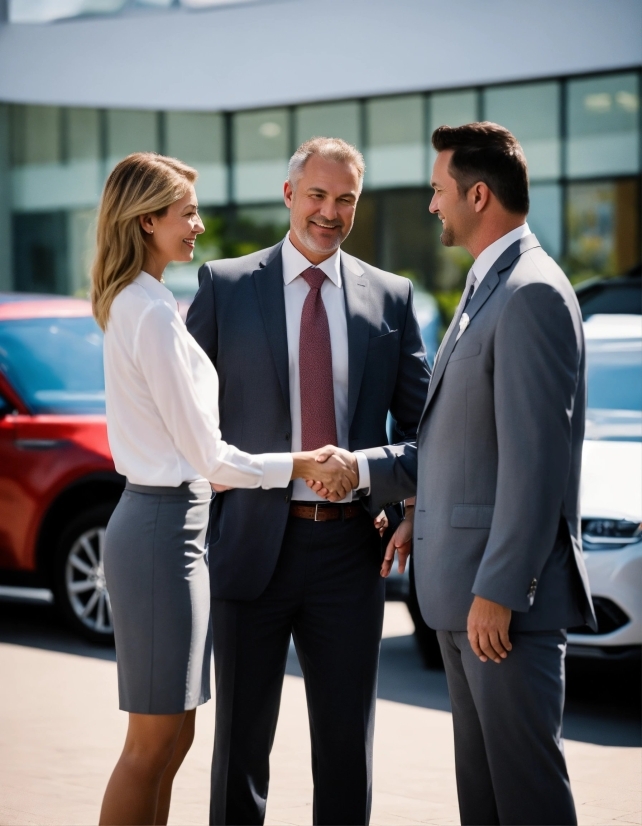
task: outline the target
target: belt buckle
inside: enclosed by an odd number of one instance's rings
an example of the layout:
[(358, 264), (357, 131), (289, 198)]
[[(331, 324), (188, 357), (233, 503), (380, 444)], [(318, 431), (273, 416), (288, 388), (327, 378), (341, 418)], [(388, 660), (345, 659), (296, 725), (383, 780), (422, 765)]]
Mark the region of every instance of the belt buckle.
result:
[(315, 522), (323, 520), (318, 519), (318, 510), (320, 503), (318, 503), (315, 505), (315, 509), (314, 520)]

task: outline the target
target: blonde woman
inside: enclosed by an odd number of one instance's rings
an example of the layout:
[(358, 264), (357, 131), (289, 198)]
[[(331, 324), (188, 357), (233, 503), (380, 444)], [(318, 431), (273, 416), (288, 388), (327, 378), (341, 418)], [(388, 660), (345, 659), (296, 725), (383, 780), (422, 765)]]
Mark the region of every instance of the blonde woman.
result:
[(325, 479), (342, 495), (358, 483), (337, 458), (324, 465), (315, 463), (315, 453), (249, 455), (222, 441), (219, 426), (217, 373), (207, 357), (186, 330), (172, 295), (161, 280), (169, 261), (191, 261), (197, 236), (204, 231), (195, 194), (196, 171), (177, 160), (143, 152), (120, 161), (107, 180), (99, 212), (96, 260), (92, 272), (93, 313), (105, 333), (104, 351), (108, 437), (117, 470), (127, 477), (126, 488), (106, 530), (105, 570), (112, 607), (116, 645), (120, 708), (130, 713), (125, 746), (105, 791), (100, 820), (101, 824), (167, 824), (173, 779), (193, 741), (196, 707), (210, 699), (209, 678), (211, 643), (206, 537), (212, 486), (219, 490), (228, 487), (286, 487), (294, 477)]

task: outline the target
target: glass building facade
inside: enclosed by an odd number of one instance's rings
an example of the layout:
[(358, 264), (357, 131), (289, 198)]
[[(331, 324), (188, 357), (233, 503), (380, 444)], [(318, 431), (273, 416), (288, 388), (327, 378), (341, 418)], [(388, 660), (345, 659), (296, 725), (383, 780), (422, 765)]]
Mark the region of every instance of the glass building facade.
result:
[(574, 281), (593, 275), (614, 275), (626, 271), (640, 262), (641, 72), (631, 71), (521, 83), (236, 112), (162, 112), (21, 105), (0, 105), (0, 247), (7, 247), (0, 260), (5, 288), (28, 291), (87, 294), (97, 203), (106, 176), (117, 161), (133, 151), (150, 150), (178, 157), (199, 169), (198, 194), (207, 230), (197, 246), (197, 261), (246, 253), (277, 242), (287, 229), (288, 217), (281, 195), (289, 157), (299, 143), (315, 135), (339, 136), (358, 146), (366, 156), (366, 177), (354, 229), (344, 248), (381, 268), (408, 275), (438, 296), (445, 311), (459, 289), (470, 262), (463, 250), (440, 247), (440, 222), (428, 213), (430, 172), (434, 158), (429, 138), (434, 128), (483, 119), (502, 123), (517, 135), (528, 159), (531, 183), (531, 211), (528, 221), (543, 245)]

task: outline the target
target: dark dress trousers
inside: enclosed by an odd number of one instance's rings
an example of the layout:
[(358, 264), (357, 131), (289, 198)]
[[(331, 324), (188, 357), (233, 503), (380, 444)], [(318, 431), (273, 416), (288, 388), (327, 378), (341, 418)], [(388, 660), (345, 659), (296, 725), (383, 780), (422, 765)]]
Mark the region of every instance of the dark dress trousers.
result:
[[(290, 637), (294, 638), (304, 676), (309, 713), (314, 787), (314, 822), (320, 824), (364, 824), (370, 820), (373, 728), (384, 588), (379, 572), (382, 544), (365, 507), (361, 516), (346, 521), (317, 522), (289, 517), (291, 490), (228, 490), (213, 503), (209, 552), (217, 703), (210, 823), (217, 824), (261, 824), (264, 820), (269, 778), (269, 756), (276, 726)], [(219, 374), (221, 431), (225, 440), (251, 453), (291, 450), (291, 431), (287, 337), (281, 245), (242, 258), (206, 263), (199, 272), (199, 290), (188, 314), (187, 327), (212, 360)], [(414, 439), (426, 397), (429, 374), (413, 305), (410, 281), (376, 269), (342, 252), (341, 264), (348, 337), (348, 415), (349, 449), (356, 450), (387, 443), (386, 422), (389, 410), (403, 439)]]
[[(414, 536), (414, 569), (419, 603), (426, 622), (438, 631), (453, 705), (459, 801), (463, 824), (569, 824), (576, 820), (562, 749), (561, 729), (564, 688), (565, 628), (595, 622), (581, 547), (579, 489), (585, 410), (585, 354), (581, 313), (569, 280), (531, 234), (512, 244), (491, 267), (466, 308), (470, 322), (458, 340), (447, 335), (435, 365), (416, 443), (368, 450), (373, 507), (417, 493)], [(467, 616), (475, 594), (513, 609), (510, 634), (514, 649), (502, 663), (481, 663), (473, 653), (466, 635)]]

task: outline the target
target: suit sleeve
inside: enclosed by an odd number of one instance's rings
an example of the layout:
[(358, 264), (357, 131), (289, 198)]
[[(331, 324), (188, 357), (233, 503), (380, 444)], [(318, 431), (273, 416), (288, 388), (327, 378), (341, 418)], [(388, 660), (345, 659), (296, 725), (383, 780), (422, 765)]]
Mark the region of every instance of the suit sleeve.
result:
[(218, 351), (218, 332), (213, 281), (213, 275), (210, 266), (207, 262), (201, 266), (198, 273), (199, 287), (187, 314), (186, 325), (188, 330), (215, 365)]
[(378, 512), (383, 506), (400, 501), (415, 494), (417, 481), (417, 450), (416, 441), (418, 428), (426, 400), (430, 375), (420, 330), (414, 309), (412, 283), (408, 281), (408, 294), (406, 303), (396, 384), (390, 408), (391, 413), (395, 421), (395, 431), (404, 443), (395, 445), (369, 449), (361, 451), (367, 457), (370, 473), (370, 495), (366, 501), (371, 512)]
[(498, 474), (493, 519), (487, 544), (473, 587), (473, 593), (518, 611), (527, 612), (531, 604), (527, 594), (533, 580), (537, 581), (554, 544), (571, 464), (571, 423), (577, 391), (583, 344), (581, 329), (576, 329), (569, 309), (560, 293), (548, 285), (539, 283), (524, 286), (515, 292), (505, 307), (497, 325), (494, 346), (494, 398), (498, 452)]

